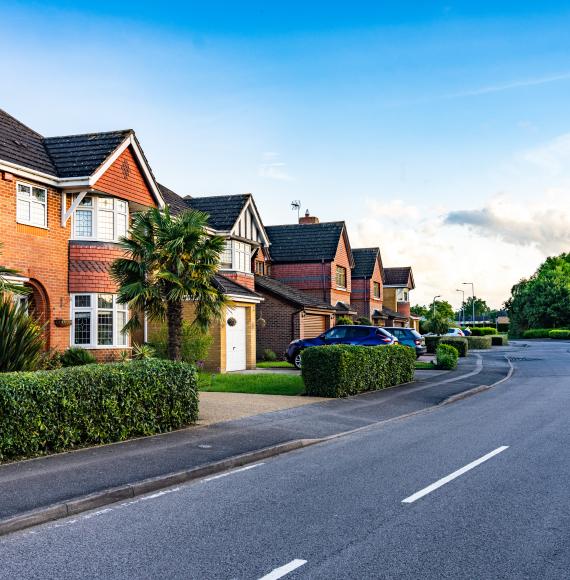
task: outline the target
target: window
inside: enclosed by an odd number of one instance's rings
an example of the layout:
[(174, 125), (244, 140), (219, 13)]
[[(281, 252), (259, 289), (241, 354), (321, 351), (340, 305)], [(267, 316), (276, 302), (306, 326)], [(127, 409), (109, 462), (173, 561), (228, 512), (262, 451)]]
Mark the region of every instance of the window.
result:
[(345, 338), (347, 333), (347, 327), (343, 326), (337, 326), (327, 331), (324, 336), (325, 340), (341, 340)]
[(71, 341), (74, 346), (99, 347), (119, 347), (128, 345), (128, 338), (126, 334), (121, 332), (127, 322), (127, 305), (117, 303), (116, 295), (110, 294), (77, 294), (72, 296), (72, 334)]
[(221, 261), (220, 265), (221, 269), (234, 270), (250, 273), (251, 271), (251, 246), (248, 244), (234, 240), (226, 240), (225, 248), (221, 256)]
[(265, 276), (269, 276), (269, 264), (265, 262), (259, 261), (255, 261), (255, 273), (259, 275)]
[(47, 190), (43, 188), (17, 182), (17, 223), (47, 228)]
[(336, 287), (345, 289), (347, 287), (346, 276), (346, 268), (345, 268), (341, 266), (336, 266)]
[(380, 299), (381, 295), (380, 283), (376, 282), (374, 282), (373, 285), (373, 295), (375, 299)]
[(400, 302), (408, 302), (409, 300), (409, 292), (407, 288), (401, 288), (397, 289), (397, 301)]
[(128, 203), (122, 200), (108, 197), (85, 196), (74, 213), (74, 234), (76, 239), (91, 239), (105, 241), (118, 241), (122, 237), (126, 236), (128, 228)]

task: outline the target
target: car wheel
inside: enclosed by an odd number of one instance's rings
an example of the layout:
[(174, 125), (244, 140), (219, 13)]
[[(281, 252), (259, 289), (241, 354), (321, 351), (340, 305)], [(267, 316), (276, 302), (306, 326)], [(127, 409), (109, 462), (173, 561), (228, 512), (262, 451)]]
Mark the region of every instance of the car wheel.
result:
[(297, 369), (301, 369), (301, 351), (299, 351), (295, 354), (294, 359), (294, 365)]

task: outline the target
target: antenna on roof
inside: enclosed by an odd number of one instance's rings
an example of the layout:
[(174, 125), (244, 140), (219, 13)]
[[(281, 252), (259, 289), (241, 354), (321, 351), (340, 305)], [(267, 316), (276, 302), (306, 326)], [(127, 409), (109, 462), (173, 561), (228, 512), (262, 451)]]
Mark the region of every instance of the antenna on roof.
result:
[(293, 211), (297, 211), (298, 216), (298, 220), (300, 216), (301, 202), (300, 200), (293, 200), (291, 203), (291, 208)]

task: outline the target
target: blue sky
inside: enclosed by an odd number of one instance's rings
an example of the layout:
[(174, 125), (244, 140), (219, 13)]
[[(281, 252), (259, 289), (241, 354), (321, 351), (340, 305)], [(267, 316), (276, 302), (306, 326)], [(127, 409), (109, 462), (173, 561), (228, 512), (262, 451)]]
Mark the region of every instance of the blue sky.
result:
[(475, 280), (477, 293), (497, 307), (507, 297), (511, 284), (531, 273), (546, 255), (568, 249), (570, 165), (570, 8), (562, 2), (269, 2), (133, 2), (7, 1), (2, 4), (0, 106), (45, 135), (134, 127), (158, 179), (181, 194), (254, 193), (266, 224), (289, 222), (296, 218), (288, 205), (294, 198), (323, 220), (346, 219), (353, 246), (380, 245), (386, 265), (413, 265), (417, 279), (416, 301), (427, 302), (437, 293), (457, 304), (459, 282)]

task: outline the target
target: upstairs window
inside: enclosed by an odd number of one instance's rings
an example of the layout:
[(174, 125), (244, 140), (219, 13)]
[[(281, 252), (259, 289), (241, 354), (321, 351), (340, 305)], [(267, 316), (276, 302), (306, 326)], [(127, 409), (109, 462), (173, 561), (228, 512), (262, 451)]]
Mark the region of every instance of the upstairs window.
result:
[(381, 295), (380, 283), (376, 282), (374, 282), (373, 285), (373, 295), (375, 299), (380, 299)]
[(347, 273), (346, 268), (345, 268), (341, 266), (336, 266), (336, 284), (337, 288), (346, 289), (347, 285), (347, 278), (346, 280)]
[(226, 240), (225, 248), (221, 255), (220, 268), (224, 270), (231, 270), (249, 273), (251, 272), (251, 246), (248, 244), (234, 240)]
[(407, 288), (401, 288), (397, 289), (397, 301), (400, 302), (408, 302), (409, 300), (409, 292)]
[(17, 223), (46, 228), (47, 226), (47, 189), (28, 184), (17, 182)]
[(74, 238), (116, 242), (127, 235), (128, 225), (128, 203), (122, 200), (108, 197), (85, 196), (74, 213)]

